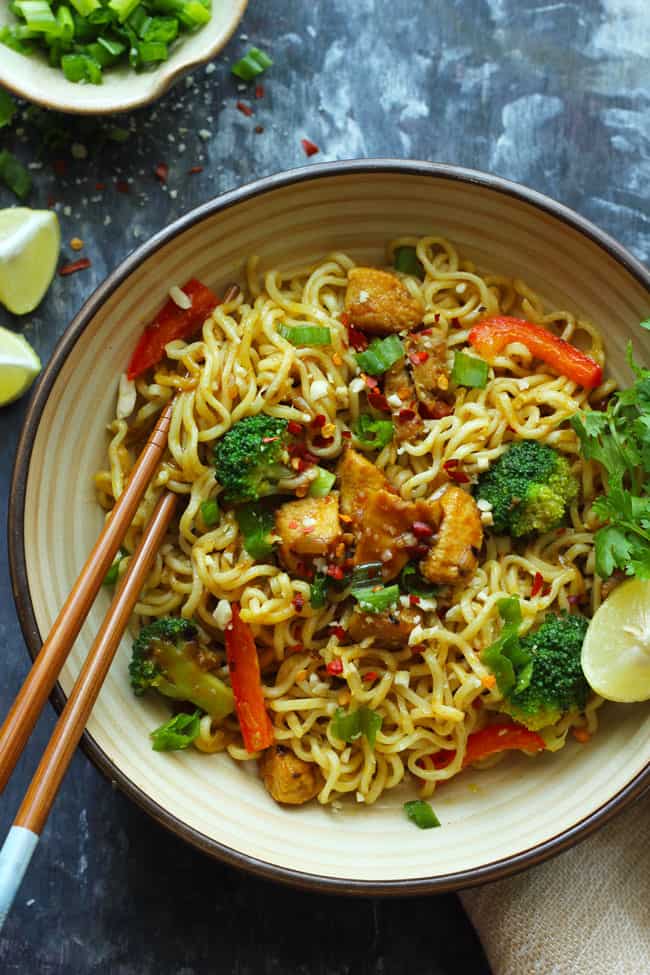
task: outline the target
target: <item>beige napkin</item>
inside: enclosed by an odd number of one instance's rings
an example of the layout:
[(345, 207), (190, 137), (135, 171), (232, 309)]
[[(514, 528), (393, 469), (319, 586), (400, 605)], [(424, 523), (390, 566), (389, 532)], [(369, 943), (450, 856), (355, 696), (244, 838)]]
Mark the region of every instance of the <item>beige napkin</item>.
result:
[(461, 899), (482, 941), (494, 975), (650, 975), (650, 795), (646, 795), (587, 840), (548, 862), (511, 878), (461, 893)]

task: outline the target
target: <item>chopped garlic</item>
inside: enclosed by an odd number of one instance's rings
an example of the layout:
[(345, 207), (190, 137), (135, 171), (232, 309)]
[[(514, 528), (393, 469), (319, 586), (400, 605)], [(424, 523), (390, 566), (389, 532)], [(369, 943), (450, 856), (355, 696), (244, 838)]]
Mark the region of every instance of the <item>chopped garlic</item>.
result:
[(431, 598), (419, 597), (418, 607), (424, 611), (435, 611), (437, 608), (437, 599)]
[(365, 387), (365, 381), (359, 377), (355, 377), (357, 378), (353, 378), (349, 385), (349, 389), (351, 393), (358, 393), (362, 391)]
[(480, 498), (477, 502), (477, 506), (480, 511), (484, 512), (493, 511), (493, 504), (486, 499)]
[(232, 620), (232, 611), (230, 603), (224, 599), (220, 599), (212, 615), (218, 628), (223, 632)]
[(192, 299), (176, 285), (173, 285), (169, 290), (168, 294), (171, 299), (180, 309), (187, 310), (192, 307)]
[(489, 467), (489, 459), (485, 457), (481, 457), (476, 460), (476, 465), (479, 471), (486, 471)]
[(317, 400), (326, 396), (328, 392), (328, 383), (324, 380), (315, 380), (311, 383), (310, 392), (311, 400)]
[(400, 670), (402, 671), (397, 671), (394, 677), (394, 684), (398, 686), (409, 687), (409, 672), (405, 670)]
[(457, 285), (455, 290), (457, 294), (463, 294), (466, 290), (467, 285), (465, 283), (461, 283)]
[(396, 393), (392, 393), (386, 398), (389, 405), (396, 409), (400, 409), (402, 406), (402, 400)]
[(399, 600), (402, 607), (407, 609), (410, 605), (410, 600), (409, 596), (402, 595)]
[(135, 382), (128, 379), (125, 372), (120, 377), (118, 388), (118, 395), (116, 415), (118, 419), (125, 419), (131, 415), (135, 406), (137, 395)]
[(359, 803), (365, 803), (365, 798), (361, 792), (357, 790), (356, 795), (356, 801)]
[(421, 642), (424, 636), (424, 630), (421, 625), (417, 624), (412, 630), (409, 637), (409, 645), (412, 646), (417, 644)]
[(483, 525), (490, 526), (494, 524), (494, 520), (492, 512), (483, 512), (481, 515), (481, 522)]
[(359, 303), (365, 303), (368, 301), (369, 297), (369, 293), (365, 290), (361, 290), (359, 293), (358, 299)]

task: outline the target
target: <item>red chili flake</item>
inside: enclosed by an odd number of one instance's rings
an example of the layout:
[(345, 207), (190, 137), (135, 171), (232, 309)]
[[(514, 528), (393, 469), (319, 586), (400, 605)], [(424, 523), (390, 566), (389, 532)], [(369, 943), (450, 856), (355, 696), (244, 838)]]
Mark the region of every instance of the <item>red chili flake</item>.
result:
[(337, 624), (330, 624), (330, 629), (332, 634), (340, 641), (346, 639), (347, 632), (341, 625)]
[(57, 201), (55, 197), (53, 195), (49, 195), (47, 199), (47, 204), (48, 208), (50, 208), (54, 207)]
[(439, 313), (435, 313), (434, 318), (435, 323), (439, 323), (440, 319), (440, 315)]
[(204, 167), (200, 165), (195, 165), (190, 168), (188, 172), (190, 173), (188, 174), (198, 174), (204, 171)]
[(414, 645), (411, 649), (412, 656), (419, 656), (423, 654), (424, 646), (420, 644)]
[(327, 418), (325, 414), (318, 414), (313, 418), (311, 422), (311, 426), (318, 429), (324, 426), (327, 422)]
[(556, 534), (557, 536), (561, 536), (566, 533), (567, 529), (566, 527), (561, 527), (556, 530)]
[(372, 390), (379, 388), (379, 383), (377, 379), (362, 372), (361, 377), (365, 383), (367, 388)]
[(303, 138), (301, 141), (302, 146), (306, 156), (310, 157), (316, 154), (320, 151), (318, 146), (313, 142), (309, 139)]
[(264, 126), (260, 125), (256, 125), (253, 131), (257, 134), (261, 134), (265, 132)]
[(52, 167), (57, 176), (62, 177), (66, 176), (67, 167), (67, 163), (65, 159), (55, 159), (52, 163)]
[(304, 647), (300, 642), (295, 644), (287, 647), (287, 651), (292, 654), (300, 653), (304, 651)]
[(314, 532), (316, 526), (314, 525), (310, 525), (304, 526), (303, 524), (303, 534), (310, 534)]
[(429, 336), (433, 333), (431, 328), (427, 328), (420, 331), (418, 334), (424, 336)]
[(391, 409), (385, 395), (376, 389), (369, 389), (367, 393), (368, 403), (376, 409), (385, 412), (390, 413)]
[(73, 262), (63, 265), (59, 270), (59, 275), (66, 276), (88, 268), (91, 266), (91, 262), (89, 258), (83, 258)]
[(95, 186), (95, 190), (99, 191), (103, 191), (107, 185), (103, 182), (96, 182)]
[(450, 480), (456, 483), (469, 483), (470, 479), (464, 472), (458, 469), (459, 460), (452, 460), (447, 462), (442, 466)]
[(483, 702), (481, 697), (478, 697), (473, 700), (472, 705), (473, 708), (478, 710), (482, 708), (483, 706)]
[(334, 579), (338, 581), (342, 580), (344, 576), (344, 572), (342, 567), (337, 565), (330, 564), (327, 568), (327, 575)]
[(451, 324), (456, 328), (460, 327), (460, 322), (458, 317), (454, 317), (453, 319), (452, 317)]
[(422, 558), (428, 555), (429, 550), (427, 545), (420, 543), (419, 544), (406, 547), (406, 551), (411, 557), (418, 558)]
[(255, 95), (256, 99), (262, 99), (265, 94), (265, 90), (263, 84), (258, 84), (255, 88)]
[(417, 606), (420, 604), (420, 599), (417, 595), (411, 594), (410, 593), (409, 598), (410, 605)]
[(551, 588), (550, 584), (546, 584), (542, 590), (542, 596), (546, 596), (550, 594), (551, 592)]
[(304, 598), (302, 594), (298, 593), (293, 596), (292, 603), (294, 608), (296, 612), (300, 613), (304, 607)]
[(303, 430), (302, 425), (297, 422), (298, 421), (290, 420), (287, 427), (289, 433), (295, 436), (301, 435)]
[(165, 163), (159, 163), (154, 170), (154, 174), (156, 178), (162, 184), (166, 184), (168, 179), (169, 171), (169, 166)]
[(263, 437), (262, 439), (262, 443), (266, 444), (267, 443), (271, 443), (279, 440), (281, 438), (278, 436), (272, 436), (268, 437)]
[(416, 351), (408, 353), (408, 357), (410, 361), (413, 365), (418, 365), (422, 364), (427, 361), (429, 357), (429, 353), (425, 351)]
[(398, 413), (398, 420), (401, 422), (405, 422), (410, 420), (414, 418), (416, 414), (414, 410), (410, 408), (401, 408)]
[(317, 458), (312, 454), (309, 451), (304, 443), (293, 443), (288, 446), (288, 452), (291, 457), (297, 457), (302, 459), (307, 464), (317, 464)]
[(344, 430), (341, 434), (342, 438), (348, 440), (352, 438), (352, 432), (348, 430)]
[(544, 582), (542, 574), (538, 570), (535, 574), (533, 583), (531, 591), (531, 598), (538, 595), (542, 589)]
[(298, 521), (294, 519), (293, 519), (288, 522), (288, 526), (290, 530), (296, 530), (298, 527)]
[(429, 538), (434, 534), (434, 530), (428, 523), (421, 521), (415, 521), (412, 526), (412, 533), (419, 539), (425, 539)]
[(317, 448), (324, 448), (330, 446), (334, 441), (334, 437), (325, 437), (321, 435), (316, 435), (313, 439), (313, 446)]
[(363, 674), (362, 680), (366, 682), (374, 682), (378, 677), (378, 673), (374, 671), (370, 671)]
[(420, 415), (425, 419), (439, 419), (451, 415), (453, 412), (453, 405), (440, 400), (435, 402), (433, 406), (429, 408), (425, 403), (420, 403), (418, 407)]
[(236, 104), (236, 108), (243, 114), (248, 117), (253, 116), (253, 109), (248, 105), (242, 101), (238, 101)]
[(346, 328), (350, 326), (350, 318), (348, 314), (344, 312), (342, 312), (339, 318), (342, 325)]
[(343, 661), (339, 658), (335, 658), (330, 662), (326, 666), (327, 673), (334, 676), (339, 675), (343, 673)]
[(128, 194), (130, 192), (130, 188), (128, 182), (123, 179), (119, 179), (115, 181), (115, 187), (117, 191), (124, 194)]
[(356, 352), (363, 352), (368, 346), (368, 340), (364, 333), (352, 326), (348, 326), (348, 333), (349, 343)]

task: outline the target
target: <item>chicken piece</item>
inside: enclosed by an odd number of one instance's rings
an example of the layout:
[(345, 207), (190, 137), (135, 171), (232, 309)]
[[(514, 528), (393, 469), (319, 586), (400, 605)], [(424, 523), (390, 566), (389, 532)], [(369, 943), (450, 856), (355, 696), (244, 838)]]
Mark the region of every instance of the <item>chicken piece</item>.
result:
[(385, 335), (415, 328), (421, 323), (424, 312), (423, 306), (394, 274), (368, 267), (357, 267), (349, 271), (345, 302), (345, 310), (352, 325), (373, 335)]
[(278, 552), (280, 560), (289, 571), (296, 571), (301, 556), (324, 556), (334, 549), (341, 538), (341, 527), (339, 519), (339, 503), (338, 494), (334, 492), (322, 498), (308, 498), (284, 503), (275, 513), (275, 531), (280, 536), (281, 544)]
[(424, 426), (418, 411), (418, 403), (414, 385), (405, 364), (404, 360), (400, 360), (391, 367), (384, 376), (384, 393), (393, 413), (393, 418), (395, 422), (395, 436), (399, 442), (413, 439), (423, 430)]
[(407, 501), (382, 489), (371, 494), (367, 499), (363, 509), (363, 515), (356, 527), (357, 543), (354, 558), (354, 565), (361, 565), (372, 562), (381, 562), (383, 581), (389, 581), (397, 576), (408, 560), (407, 547), (413, 544), (414, 539), (411, 532), (414, 521), (419, 519), (419, 504)]
[(323, 778), (319, 768), (315, 763), (308, 763), (299, 758), (286, 746), (279, 744), (265, 750), (259, 760), (259, 768), (265, 787), (275, 801), (282, 804), (297, 805), (305, 803), (314, 798), (323, 786)]
[(417, 615), (414, 611), (407, 608), (398, 610), (375, 613), (363, 613), (355, 610), (350, 618), (348, 624), (348, 634), (356, 643), (372, 636), (376, 647), (389, 650), (395, 650), (402, 649), (407, 645), (410, 634), (416, 624)]
[(427, 418), (436, 419), (449, 415), (453, 408), (454, 396), (450, 389), (449, 371), (447, 365), (447, 348), (445, 340), (439, 335), (428, 330), (408, 335), (405, 344), (406, 352), (412, 375), (416, 395), (426, 412)]
[(382, 489), (389, 492), (393, 490), (389, 483), (381, 471), (361, 454), (349, 447), (343, 455), (337, 469), (337, 473), (340, 480), (340, 503), (343, 514), (352, 518), (354, 523), (359, 524), (363, 521), (365, 508), (368, 498), (374, 493)]
[(482, 545), (483, 535), (480, 514), (475, 501), (470, 494), (456, 486), (449, 486), (438, 501), (442, 511), (442, 518), (437, 538), (426, 557), (420, 563), (420, 571), (432, 583), (453, 584), (473, 574), (477, 564), (477, 552)]

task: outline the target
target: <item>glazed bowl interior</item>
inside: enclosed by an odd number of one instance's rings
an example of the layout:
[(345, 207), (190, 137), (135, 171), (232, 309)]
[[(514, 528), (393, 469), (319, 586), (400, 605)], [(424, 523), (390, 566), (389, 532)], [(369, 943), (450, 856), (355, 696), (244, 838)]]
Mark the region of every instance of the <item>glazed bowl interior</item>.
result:
[[(34, 397), (21, 444), (15, 478), (11, 528), (14, 583), (24, 629), (32, 651), (49, 628), (101, 526), (103, 517), (93, 494), (93, 473), (105, 462), (106, 425), (114, 415), (116, 386), (141, 328), (163, 301), (170, 285), (196, 275), (217, 290), (241, 276), (245, 256), (259, 254), (262, 267), (298, 264), (343, 249), (355, 258), (382, 263), (386, 241), (401, 234), (444, 234), (483, 269), (523, 277), (553, 305), (591, 318), (604, 332), (612, 375), (626, 382), (625, 345), (633, 337), (638, 354), (650, 361), (650, 336), (637, 329), (650, 304), (647, 273), (626, 254), (563, 209), (509, 183), (445, 167), (372, 162), (313, 168), (255, 184), (194, 211), (130, 257), (88, 303), (68, 331)], [(224, 755), (207, 756), (191, 751), (160, 755), (151, 751), (148, 734), (169, 712), (155, 697), (135, 702), (127, 681), (129, 641), (124, 640), (88, 725), (90, 755), (157, 819), (211, 853), (282, 880), (352, 891), (402, 892), (449, 889), (495, 877), (541, 859), (583, 835), (640, 792), (648, 781), (650, 754), (650, 710), (645, 706), (604, 706), (601, 731), (585, 748), (572, 739), (561, 752), (531, 759), (513, 755), (488, 772), (468, 771), (436, 792), (435, 809), (445, 827), (424, 833), (408, 825), (400, 806), (414, 791), (388, 792), (371, 808), (349, 802), (339, 813), (314, 803), (295, 810), (275, 805), (250, 766), (236, 764)], [(109, 593), (102, 592), (61, 676), (61, 688), (68, 693), (81, 660), (109, 604)]]
[[(173, 46), (168, 60), (153, 69), (137, 73), (127, 66), (121, 66), (105, 71), (101, 85), (71, 83), (67, 80), (60, 69), (50, 66), (45, 57), (21, 55), (0, 44), (0, 84), (19, 96), (52, 110), (76, 114), (102, 114), (127, 111), (145, 105), (162, 96), (168, 88), (189, 71), (216, 56), (226, 44), (243, 16), (248, 0), (220, 0), (213, 4), (211, 19), (204, 27), (192, 34), (184, 34), (180, 42)], [(0, 26), (17, 23), (6, 2), (0, 5)]]

